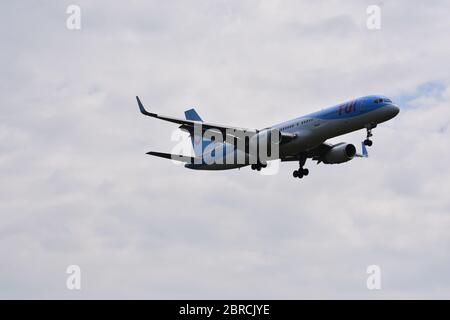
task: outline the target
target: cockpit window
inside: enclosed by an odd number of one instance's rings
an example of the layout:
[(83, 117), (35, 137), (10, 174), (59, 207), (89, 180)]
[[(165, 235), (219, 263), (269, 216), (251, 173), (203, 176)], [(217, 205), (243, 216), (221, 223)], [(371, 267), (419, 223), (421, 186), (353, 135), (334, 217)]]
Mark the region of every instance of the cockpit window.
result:
[(382, 98), (374, 100), (374, 104), (375, 102), (376, 104), (385, 102), (386, 103), (392, 103), (392, 102), (391, 100), (386, 98), (387, 99), (380, 99)]

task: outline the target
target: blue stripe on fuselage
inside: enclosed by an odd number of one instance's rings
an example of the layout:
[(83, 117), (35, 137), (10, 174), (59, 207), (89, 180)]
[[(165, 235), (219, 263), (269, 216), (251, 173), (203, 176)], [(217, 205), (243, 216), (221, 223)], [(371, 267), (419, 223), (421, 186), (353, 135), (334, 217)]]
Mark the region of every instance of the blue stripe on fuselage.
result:
[(373, 101), (385, 97), (379, 96), (367, 96), (365, 97), (359, 98), (351, 101), (330, 107), (322, 110), (318, 112), (313, 113), (306, 116), (308, 118), (314, 118), (323, 120), (327, 120), (346, 119), (351, 118), (370, 112), (386, 105), (388, 103), (376, 103)]

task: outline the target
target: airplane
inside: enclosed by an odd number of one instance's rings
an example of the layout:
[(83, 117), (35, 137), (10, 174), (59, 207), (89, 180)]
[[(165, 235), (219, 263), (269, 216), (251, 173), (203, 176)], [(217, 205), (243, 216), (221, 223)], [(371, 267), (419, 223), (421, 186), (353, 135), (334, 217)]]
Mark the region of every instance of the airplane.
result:
[[(303, 116), (262, 129), (242, 128), (215, 124), (204, 122), (194, 109), (185, 110), (185, 119), (161, 115), (147, 111), (137, 95), (136, 99), (141, 113), (148, 116), (178, 124), (180, 129), (189, 132), (194, 151), (195, 157), (151, 151), (146, 154), (168, 159), (184, 162), (186, 168), (197, 170), (223, 170), (240, 168), (251, 165), (251, 169), (259, 171), (267, 166), (267, 161), (258, 155), (251, 154), (249, 147), (249, 140), (256, 141), (261, 145), (267, 142), (268, 137), (277, 136), (274, 144), (278, 149), (277, 157), (281, 162), (298, 161), (300, 169), (293, 171), (293, 178), (303, 178), (309, 174), (309, 170), (304, 167), (307, 159), (326, 164), (337, 164), (346, 162), (358, 157), (368, 157), (366, 146), (372, 146), (372, 130), (379, 124), (394, 118), (401, 109), (387, 97), (379, 95), (372, 95), (355, 99)], [(366, 129), (366, 138), (361, 144), (362, 154), (357, 153), (356, 147), (352, 144), (343, 142), (335, 144), (328, 144), (325, 140), (362, 129)], [(222, 139), (206, 136), (207, 132), (221, 135)], [(244, 148), (237, 148), (238, 142), (243, 142)], [(235, 161), (239, 156), (245, 161)], [(247, 136), (242, 141), (242, 135)], [(230, 159), (234, 161), (224, 161)]]

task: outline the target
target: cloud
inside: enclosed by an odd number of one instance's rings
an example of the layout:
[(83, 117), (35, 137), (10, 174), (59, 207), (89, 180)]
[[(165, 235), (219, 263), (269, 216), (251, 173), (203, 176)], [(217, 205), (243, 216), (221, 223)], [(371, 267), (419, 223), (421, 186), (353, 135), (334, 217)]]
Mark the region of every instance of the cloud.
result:
[[(0, 125), (0, 257), (0, 298), (13, 298), (444, 298), (450, 293), (450, 282), (444, 271), (450, 267), (448, 251), (450, 218), (448, 155), (449, 83), (449, 44), (441, 39), (449, 27), (447, 1), (425, 4), (402, 1), (382, 3), (382, 29), (376, 32), (365, 29), (366, 6), (373, 3), (325, 1), (312, 2), (288, 1), (205, 1), (185, 2), (135, 1), (119, 8), (102, 1), (79, 1), (82, 12), (82, 30), (69, 32), (65, 26), (67, 3), (40, 2), (31, 4), (1, 3), (2, 37), (7, 45), (2, 52), (0, 94), (3, 102)], [(205, 120), (240, 126), (260, 128), (356, 97), (376, 93), (395, 97), (403, 109), (398, 117), (374, 130), (375, 142), (368, 159), (332, 166), (308, 164), (311, 174), (301, 182), (290, 177), (295, 164), (282, 164), (279, 175), (262, 177), (248, 169), (222, 172), (196, 172), (144, 154), (150, 150), (171, 151), (173, 125), (140, 116), (134, 98), (137, 93), (152, 111), (181, 116), (183, 111), (194, 105)], [(371, 264), (381, 265), (383, 290), (375, 293), (366, 289), (366, 267)], [(79, 264), (82, 271), (82, 291), (73, 293), (65, 288), (67, 265)], [(359, 144), (366, 133), (358, 132), (332, 140)]]

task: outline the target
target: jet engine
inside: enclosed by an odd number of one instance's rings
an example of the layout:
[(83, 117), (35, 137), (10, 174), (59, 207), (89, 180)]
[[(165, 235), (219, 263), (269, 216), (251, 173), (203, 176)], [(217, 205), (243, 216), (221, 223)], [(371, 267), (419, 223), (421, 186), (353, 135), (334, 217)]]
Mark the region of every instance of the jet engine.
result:
[(356, 149), (354, 145), (352, 144), (351, 144), (344, 143), (333, 146), (323, 157), (323, 162), (327, 164), (336, 164), (343, 163), (349, 161), (355, 157), (356, 153)]

